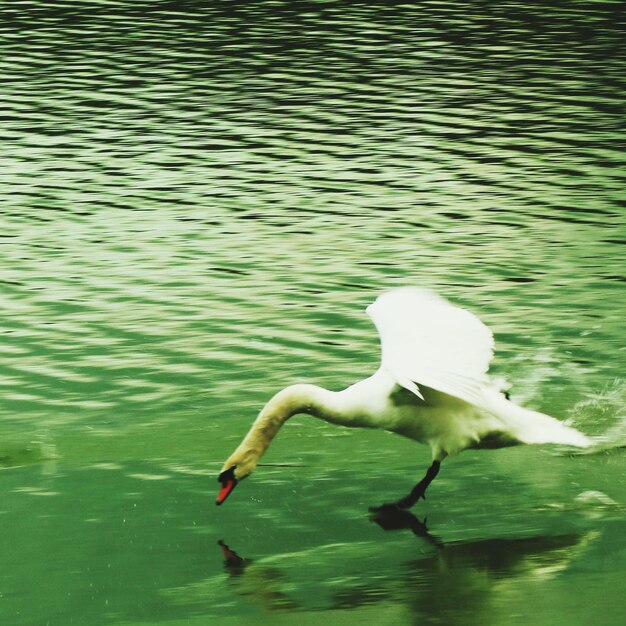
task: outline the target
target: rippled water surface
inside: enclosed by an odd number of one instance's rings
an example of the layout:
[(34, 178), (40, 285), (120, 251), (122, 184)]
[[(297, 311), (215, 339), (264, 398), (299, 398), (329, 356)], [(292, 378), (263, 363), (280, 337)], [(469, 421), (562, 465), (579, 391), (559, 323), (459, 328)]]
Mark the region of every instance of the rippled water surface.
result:
[[(17, 1), (0, 4), (0, 296), (2, 303), (0, 435), (1, 623), (22, 625), (303, 624), (615, 625), (624, 623), (624, 459), (626, 400), (624, 332), (626, 245), (623, 133), (626, 65), (621, 2), (345, 2), (97, 0)], [(605, 441), (600, 453), (581, 455), (540, 447), (466, 453), (448, 461), (414, 517), (375, 523), (367, 509), (407, 490), (429, 464), (429, 449), (381, 432), (343, 430), (305, 417), (294, 418), (274, 443), (257, 472), (219, 509), (214, 506), (216, 473), (265, 401), (283, 385), (306, 380), (339, 390), (376, 369), (379, 357), (378, 338), (363, 309), (382, 289), (403, 284), (426, 285), (478, 313), (497, 335), (495, 373), (512, 381), (513, 399), (571, 422)]]

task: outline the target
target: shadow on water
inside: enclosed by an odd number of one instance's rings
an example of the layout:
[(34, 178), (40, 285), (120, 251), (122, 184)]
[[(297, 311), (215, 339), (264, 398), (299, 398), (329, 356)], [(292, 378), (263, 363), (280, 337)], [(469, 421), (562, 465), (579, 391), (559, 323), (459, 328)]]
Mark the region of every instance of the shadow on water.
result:
[[(501, 593), (525, 580), (547, 580), (566, 569), (572, 558), (598, 535), (594, 531), (578, 534), (507, 539), (487, 539), (453, 542), (445, 545), (427, 532), (425, 525), (408, 513), (397, 516), (385, 514), (385, 519), (374, 520), (386, 530), (408, 527), (437, 548), (418, 557), (405, 559), (392, 568), (384, 567), (373, 578), (370, 572), (356, 571), (344, 576), (345, 584), (333, 591), (320, 603), (324, 581), (320, 581), (320, 594), (314, 594), (314, 606), (300, 600), (292, 591), (294, 587), (289, 575), (289, 567), (281, 567), (279, 559), (267, 558), (257, 561), (243, 557), (220, 539), (218, 543), (224, 557), (224, 568), (235, 593), (265, 611), (275, 613), (297, 611), (337, 611), (391, 603), (402, 608), (414, 623), (483, 624), (492, 622), (492, 602)], [(336, 565), (340, 566), (342, 555), (338, 553)], [(301, 567), (306, 568), (307, 564), (302, 562)]]
[(405, 510), (386, 510), (382, 509), (370, 513), (370, 521), (377, 523), (384, 531), (392, 531), (408, 529), (415, 535), (424, 539), (429, 543), (438, 547), (443, 547), (444, 544), (440, 538), (433, 535), (428, 532), (427, 519), (422, 522), (413, 514)]

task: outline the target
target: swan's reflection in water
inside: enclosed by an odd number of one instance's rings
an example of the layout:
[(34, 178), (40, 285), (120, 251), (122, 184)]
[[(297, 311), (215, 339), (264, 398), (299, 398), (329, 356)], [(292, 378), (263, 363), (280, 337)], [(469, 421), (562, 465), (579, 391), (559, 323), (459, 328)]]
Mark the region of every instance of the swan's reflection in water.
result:
[(443, 547), (443, 543), (440, 538), (429, 533), (427, 525), (427, 520), (421, 521), (413, 514), (407, 510), (393, 509), (389, 510), (379, 509), (370, 514), (370, 520), (380, 526), (383, 530), (388, 531), (402, 530), (407, 529), (417, 536), (422, 538), (431, 544), (439, 548)]
[[(489, 624), (494, 620), (493, 604), (498, 597), (525, 581), (547, 580), (566, 569), (574, 556), (580, 552), (597, 533), (574, 534), (510, 539), (487, 539), (446, 543), (428, 532), (427, 526), (408, 511), (380, 515), (372, 520), (385, 530), (408, 529), (428, 543), (417, 558), (410, 558), (389, 568), (388, 561), (374, 577), (371, 571), (356, 571), (344, 576), (345, 584), (328, 595), (321, 579), (319, 593), (313, 593), (314, 603), (303, 602), (297, 593), (293, 593), (292, 569), (278, 565), (243, 558), (223, 542), (219, 542), (224, 558), (224, 565), (236, 594), (271, 612), (331, 611), (363, 608), (386, 604), (402, 605), (405, 617), (413, 623), (472, 624)], [(338, 570), (345, 565), (338, 554)], [(309, 567), (303, 558), (302, 568)]]
[(299, 610), (298, 604), (292, 600), (281, 590), (281, 586), (287, 582), (286, 577), (279, 568), (268, 566), (254, 566), (253, 560), (242, 558), (222, 541), (217, 542), (224, 554), (224, 567), (234, 579), (240, 578), (237, 592), (249, 598), (259, 604), (265, 609), (272, 611), (289, 610)]

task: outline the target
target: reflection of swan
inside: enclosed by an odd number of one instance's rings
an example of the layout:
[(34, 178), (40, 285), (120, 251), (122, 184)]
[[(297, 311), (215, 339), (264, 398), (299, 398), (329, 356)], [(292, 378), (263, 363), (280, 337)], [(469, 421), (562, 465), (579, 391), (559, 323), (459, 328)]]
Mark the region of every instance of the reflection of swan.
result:
[(556, 443), (585, 447), (591, 443), (586, 436), (551, 417), (518, 406), (507, 399), (486, 376), (492, 354), (493, 338), (488, 328), (470, 312), (452, 305), (432, 292), (422, 289), (405, 287), (382, 294), (367, 310), (380, 334), (382, 353), (381, 367), (374, 375), (340, 392), (332, 392), (310, 384), (297, 384), (282, 390), (268, 402), (243, 441), (226, 462), (218, 479), (222, 485), (216, 504), (223, 503), (240, 480), (249, 476), (285, 421), (294, 414), (307, 413), (332, 423), (352, 427), (381, 428), (430, 445), (434, 461), (425, 476), (406, 497), (387, 507), (408, 508), (415, 504), (438, 473), (441, 461), (447, 456), (469, 448), (496, 448), (523, 443), (531, 444)]
[[(222, 543), (224, 564), (235, 592), (271, 613), (294, 612), (303, 615), (312, 610), (326, 612), (349, 609), (354, 617), (358, 608), (366, 609), (371, 623), (374, 615), (383, 618), (388, 607), (395, 606), (395, 623), (413, 623), (480, 624), (499, 623), (493, 608), (505, 596), (523, 595), (539, 581), (547, 581), (566, 569), (571, 561), (597, 536), (593, 531), (583, 535), (546, 536), (510, 539), (488, 539), (450, 543), (428, 552), (393, 565), (386, 560), (384, 566), (375, 572), (370, 571), (370, 556), (379, 562), (389, 550), (389, 546), (350, 545), (321, 547), (311, 553), (300, 552), (255, 560), (243, 559)], [(188, 602), (203, 600), (210, 602), (217, 582), (212, 578), (187, 590), (185, 596)], [(380, 615), (372, 610), (374, 605), (379, 605)], [(367, 549), (376, 549), (374, 558)], [(414, 613), (415, 621), (406, 615)]]
[(281, 572), (275, 568), (268, 566), (247, 569), (254, 561), (240, 557), (237, 553), (220, 540), (218, 544), (224, 557), (224, 567), (232, 577), (241, 579), (238, 590), (241, 595), (246, 596), (257, 603), (274, 611), (283, 610), (297, 610), (297, 605), (280, 589), (283, 576)]
[(426, 519), (422, 522), (414, 515), (408, 511), (395, 508), (383, 508), (372, 511), (370, 517), (370, 521), (377, 523), (384, 531), (392, 531), (406, 529), (411, 530), (415, 535), (424, 539), (429, 543), (441, 549), (444, 544), (440, 538), (430, 534), (426, 523)]

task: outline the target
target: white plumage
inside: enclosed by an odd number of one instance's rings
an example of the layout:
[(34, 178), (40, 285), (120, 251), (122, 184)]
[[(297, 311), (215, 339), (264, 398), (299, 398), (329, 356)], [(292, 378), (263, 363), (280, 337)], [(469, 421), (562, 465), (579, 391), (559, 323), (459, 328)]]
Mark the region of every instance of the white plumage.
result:
[[(493, 354), (494, 341), (491, 331), (471, 312), (456, 306), (429, 290), (415, 287), (402, 287), (382, 294), (367, 310), (379, 333), (381, 342), (381, 367), (373, 376), (344, 391), (355, 402), (354, 390), (362, 395), (365, 386), (370, 386), (388, 399), (377, 415), (370, 414), (370, 418), (382, 427), (431, 445), (435, 460), (468, 448), (500, 447), (521, 443), (555, 443), (586, 447), (592, 442), (581, 433), (551, 417), (519, 406), (507, 399), (487, 374)], [(416, 395), (415, 401), (396, 401), (393, 390), (396, 384)]]
[(367, 308), (367, 312), (374, 322), (380, 335), (382, 356), (381, 364), (391, 374), (398, 384), (423, 398), (419, 390), (419, 384), (430, 387), (472, 403), (480, 404), (483, 400), (482, 389), (487, 381), (486, 375), (493, 352), (493, 337), (491, 331), (476, 317), (466, 310), (453, 306), (433, 292), (413, 287), (404, 287), (383, 294)]

